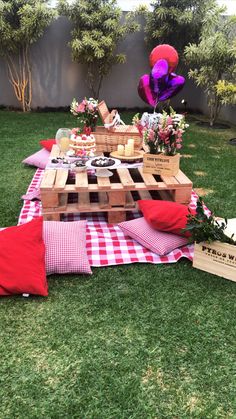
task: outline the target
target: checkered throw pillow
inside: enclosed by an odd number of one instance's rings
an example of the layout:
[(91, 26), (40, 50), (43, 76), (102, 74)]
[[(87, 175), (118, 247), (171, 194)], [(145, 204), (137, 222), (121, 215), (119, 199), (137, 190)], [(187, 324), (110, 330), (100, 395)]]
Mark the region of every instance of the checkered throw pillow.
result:
[(169, 253), (175, 249), (187, 244), (188, 243), (188, 239), (175, 234), (162, 232), (154, 229), (148, 224), (144, 217), (142, 217), (129, 221), (123, 222), (118, 225), (125, 234), (137, 241), (137, 242), (153, 252), (159, 255), (164, 255)]
[(48, 221), (44, 221), (43, 234), (46, 250), (46, 270), (47, 274), (60, 273), (60, 274), (69, 273), (92, 274), (92, 273), (88, 259), (86, 248), (86, 220), (82, 221), (68, 222)]

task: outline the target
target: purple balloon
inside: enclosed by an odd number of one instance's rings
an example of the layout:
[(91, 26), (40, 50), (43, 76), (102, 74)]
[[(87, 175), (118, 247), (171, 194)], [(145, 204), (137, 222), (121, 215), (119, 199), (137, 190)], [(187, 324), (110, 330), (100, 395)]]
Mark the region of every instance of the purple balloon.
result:
[(165, 59), (161, 59), (156, 62), (150, 74), (151, 75), (146, 74), (141, 77), (139, 82), (138, 89), (139, 96), (147, 103), (153, 107), (155, 107), (159, 101), (164, 101), (172, 97), (178, 93), (183, 87), (185, 83), (185, 78), (174, 73), (168, 73), (168, 63)]
[(158, 94), (158, 100), (160, 101), (164, 101), (176, 95), (183, 87), (185, 83), (185, 78), (182, 76), (173, 73), (169, 74), (168, 79), (165, 83), (165, 87), (161, 86)]
[(166, 80), (166, 79), (168, 75), (168, 67), (169, 69), (168, 62), (164, 59), (159, 59), (153, 67), (150, 74), (150, 87), (153, 92), (158, 95), (161, 86), (163, 85), (164, 88)]
[(150, 85), (150, 78), (149, 74), (144, 74), (140, 79), (139, 81), (138, 90), (139, 95), (142, 100), (148, 104), (153, 107), (155, 107), (157, 103), (157, 95), (151, 90)]

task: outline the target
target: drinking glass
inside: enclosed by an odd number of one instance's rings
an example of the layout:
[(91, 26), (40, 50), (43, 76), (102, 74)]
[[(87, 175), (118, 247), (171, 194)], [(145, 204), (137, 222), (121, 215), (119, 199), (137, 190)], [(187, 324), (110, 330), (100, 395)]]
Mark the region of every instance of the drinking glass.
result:
[(64, 156), (69, 149), (70, 142), (70, 138), (72, 133), (70, 129), (66, 128), (59, 128), (57, 132), (55, 137), (56, 139), (56, 143), (58, 146), (60, 151)]

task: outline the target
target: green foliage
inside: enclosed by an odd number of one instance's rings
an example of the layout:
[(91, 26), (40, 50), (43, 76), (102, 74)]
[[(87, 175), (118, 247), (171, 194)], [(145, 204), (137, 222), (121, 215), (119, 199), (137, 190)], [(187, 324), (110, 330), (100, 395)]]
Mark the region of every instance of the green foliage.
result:
[(210, 11), (205, 17), (199, 44), (191, 44), (185, 48), (185, 56), (187, 63), (191, 68), (189, 72), (189, 77), (193, 79), (198, 86), (202, 87), (205, 91), (210, 112), (210, 125), (213, 125), (220, 111), (222, 105), (235, 102), (235, 84), (229, 83), (235, 81), (236, 69), (236, 17), (226, 18), (222, 18), (222, 9), (217, 7)]
[(50, 23), (55, 14), (53, 10), (47, 6), (48, 1), (44, 0), (10, 0), (6, 1), (0, 0), (0, 54), (6, 61), (8, 69), (9, 80), (13, 87), (17, 98), (21, 104), (23, 111), (30, 110), (30, 106), (32, 97), (31, 74), (31, 69), (29, 53), (29, 49), (30, 45), (36, 42), (43, 34), (45, 29)]
[(122, 11), (117, 6), (116, 0), (76, 0), (73, 4), (69, 5), (66, 0), (59, 1), (59, 13), (67, 16), (72, 22), (74, 26), (71, 34), (72, 38), (70, 44), (73, 60), (86, 65), (88, 70), (87, 82), (93, 97), (98, 98), (103, 79), (110, 71), (113, 65), (118, 64), (123, 64), (126, 58), (123, 53), (116, 53), (117, 44), (126, 37), (128, 33), (131, 33), (138, 29), (139, 25), (135, 22), (133, 13), (128, 14), (122, 21)]
[(48, 1), (42, 0), (12, 0), (4, 1), (0, 0), (0, 54), (4, 56), (11, 52), (16, 53), (20, 50), (23, 44), (31, 44), (37, 41), (43, 34), (45, 29), (50, 23), (54, 15), (54, 11), (47, 6)]
[(191, 232), (192, 237), (191, 238), (193, 241), (199, 243), (204, 241), (211, 242), (216, 240), (222, 242), (231, 244), (236, 246), (236, 242), (233, 237), (228, 237), (224, 232), (227, 227), (227, 221), (225, 218), (225, 222), (219, 223), (215, 218), (213, 213), (208, 216), (205, 214), (203, 200), (200, 196), (197, 202), (196, 215), (189, 214), (188, 217), (187, 227), (183, 230)]
[(222, 105), (233, 104), (235, 105), (236, 103), (236, 85), (235, 83), (231, 83), (225, 80), (219, 80), (216, 85), (216, 92)]
[(142, 10), (146, 20), (146, 25), (145, 29), (147, 42), (150, 44), (150, 49), (159, 44), (167, 43), (175, 47), (180, 54), (182, 54), (185, 46), (190, 42), (197, 42), (199, 38), (199, 34), (203, 24), (203, 20), (206, 12), (215, 2), (215, 0), (156, 0), (152, 2), (153, 11)]

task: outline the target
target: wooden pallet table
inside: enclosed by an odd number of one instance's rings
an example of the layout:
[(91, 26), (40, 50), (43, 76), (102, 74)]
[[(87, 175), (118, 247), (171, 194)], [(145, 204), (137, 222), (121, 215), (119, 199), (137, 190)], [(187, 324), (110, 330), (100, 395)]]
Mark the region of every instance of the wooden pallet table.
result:
[[(40, 187), (42, 206), (42, 212), (45, 220), (60, 220), (60, 214), (73, 213), (106, 212), (108, 215), (108, 222), (112, 223), (116, 223), (126, 220), (126, 211), (132, 211), (137, 210), (137, 199), (160, 199), (174, 201), (179, 203), (188, 204), (190, 201), (192, 189), (192, 183), (184, 173), (180, 170), (176, 176), (171, 177), (154, 175), (143, 173), (143, 167), (129, 169), (119, 168), (113, 171), (113, 176), (109, 178), (97, 177), (86, 171), (76, 172), (74, 178), (69, 177), (69, 170), (61, 168), (57, 169), (46, 169)], [(51, 153), (51, 157), (59, 156), (58, 150), (55, 145)], [(77, 197), (77, 202), (70, 203), (70, 194)]]

